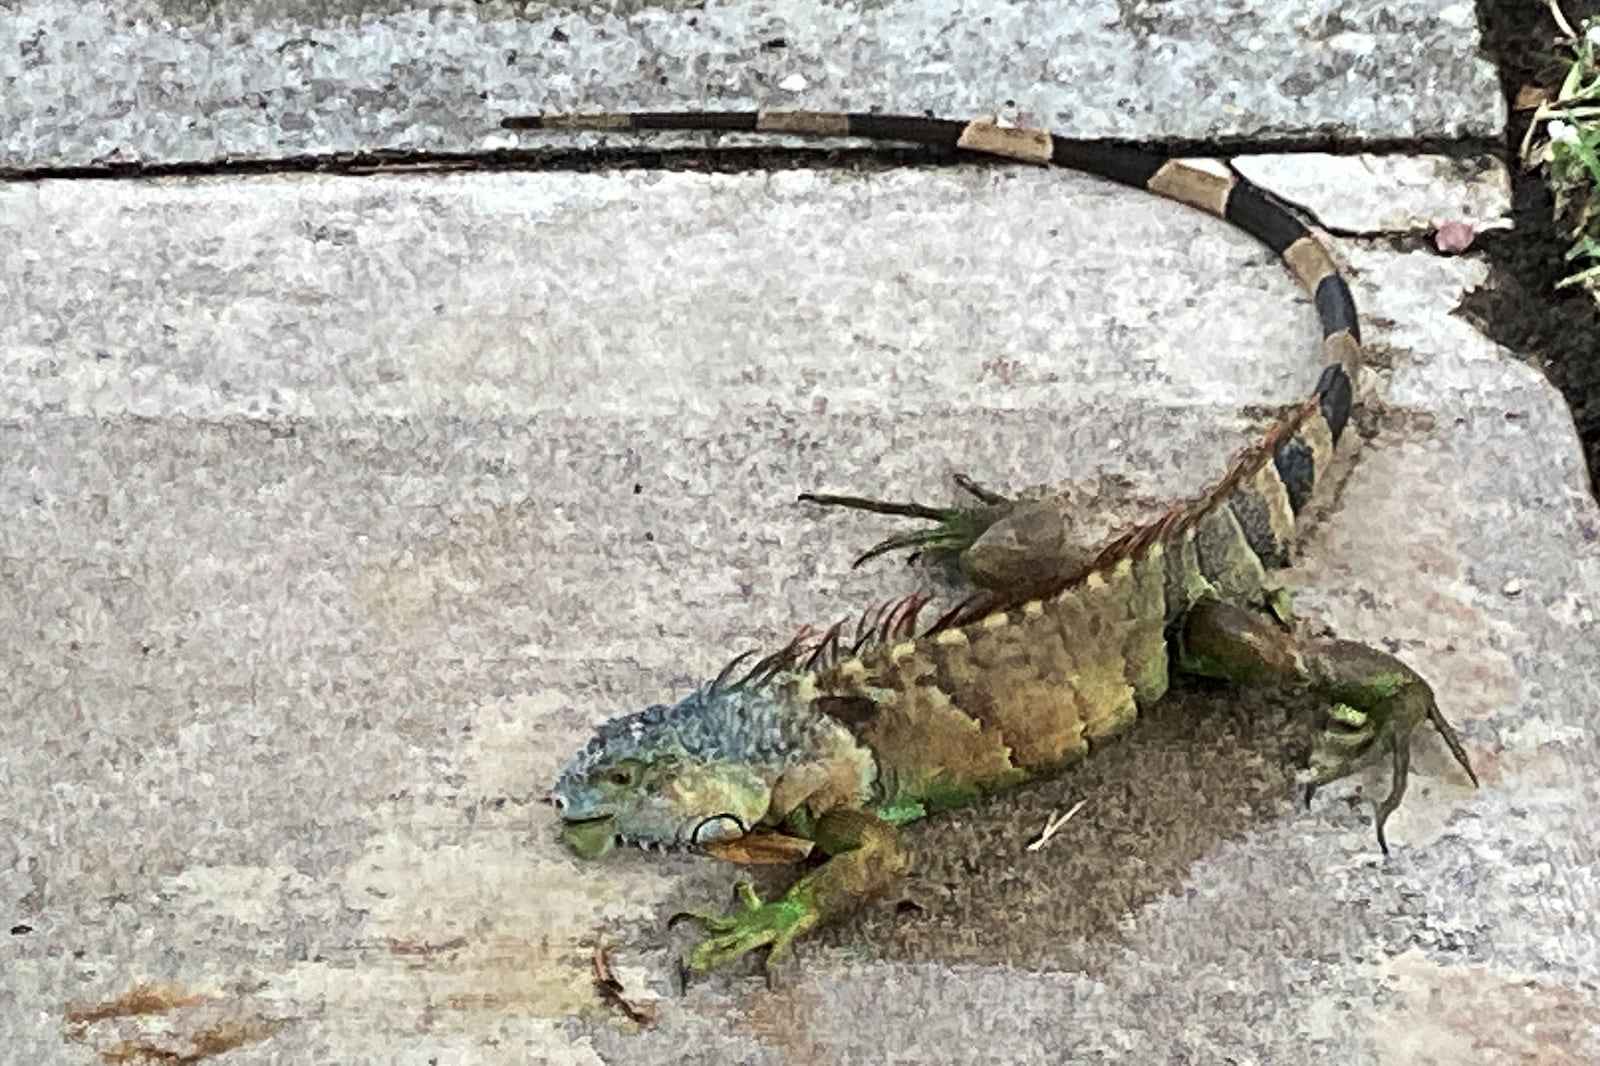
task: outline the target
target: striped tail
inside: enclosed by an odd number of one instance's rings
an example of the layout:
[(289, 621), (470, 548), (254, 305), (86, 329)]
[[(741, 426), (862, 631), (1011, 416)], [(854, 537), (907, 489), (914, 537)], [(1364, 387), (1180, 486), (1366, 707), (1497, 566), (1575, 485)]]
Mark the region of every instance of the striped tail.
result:
[(946, 152), (1075, 170), (1139, 188), (1212, 214), (1251, 235), (1277, 255), (1311, 295), (1322, 327), (1321, 372), (1312, 393), (1238, 456), (1218, 482), (1156, 523), (1131, 532), (1107, 549), (1107, 558), (1125, 555), (1196, 522), (1272, 461), (1295, 514), (1309, 502), (1350, 417), (1354, 401), (1353, 384), (1363, 360), (1357, 312), (1350, 290), (1325, 246), (1301, 221), (1264, 191), (1230, 170), (1223, 174), (1147, 150), (1067, 139), (1045, 132), (992, 124), (910, 116), (796, 111), (747, 111), (739, 112), (618, 112), (581, 115), (505, 117), (501, 125), (508, 129), (635, 132), (672, 131), (737, 132), (836, 138), (846, 137), (915, 144)]

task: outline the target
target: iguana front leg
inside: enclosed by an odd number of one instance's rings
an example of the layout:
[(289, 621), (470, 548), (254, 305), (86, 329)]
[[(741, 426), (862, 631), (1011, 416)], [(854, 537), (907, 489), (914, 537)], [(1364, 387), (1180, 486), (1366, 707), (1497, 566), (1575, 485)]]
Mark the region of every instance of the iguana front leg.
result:
[(762, 946), (768, 946), (768, 967), (785, 959), (794, 941), (817, 925), (843, 919), (867, 903), (894, 890), (909, 870), (912, 856), (893, 825), (859, 809), (838, 808), (813, 819), (799, 812), (785, 826), (814, 842), (829, 858), (817, 869), (803, 877), (776, 900), (762, 901), (747, 881), (736, 885), (742, 906), (725, 916), (694, 911), (676, 915), (670, 921), (691, 920), (703, 926), (710, 935), (693, 948), (686, 961), (690, 970), (703, 973), (725, 965)]
[(1329, 701), (1329, 723), (1316, 739), (1310, 765), (1300, 776), (1308, 803), (1316, 787), (1348, 776), (1388, 755), (1392, 761), (1391, 789), (1375, 809), (1375, 828), (1381, 851), (1388, 853), (1384, 826), (1403, 798), (1407, 785), (1412, 737), (1424, 720), (1433, 724), (1476, 788), (1478, 780), (1456, 732), (1440, 711), (1428, 682), (1397, 658), (1375, 648), (1344, 640), (1299, 641), (1283, 626), (1256, 611), (1209, 599), (1188, 611), (1178, 634), (1177, 663), (1186, 672), (1248, 684), (1302, 684)]

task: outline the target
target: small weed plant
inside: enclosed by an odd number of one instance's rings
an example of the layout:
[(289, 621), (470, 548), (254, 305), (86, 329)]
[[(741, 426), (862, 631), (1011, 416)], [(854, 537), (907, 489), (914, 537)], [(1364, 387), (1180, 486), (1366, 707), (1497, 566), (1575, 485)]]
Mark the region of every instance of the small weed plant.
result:
[(1567, 230), (1571, 243), (1566, 257), (1571, 270), (1557, 287), (1581, 286), (1600, 300), (1600, 20), (1590, 20), (1576, 29), (1566, 20), (1554, 0), (1549, 5), (1562, 35), (1559, 42), (1566, 71), (1558, 89), (1531, 90), (1534, 113), (1521, 151), (1525, 165), (1547, 167), (1547, 179), (1554, 196), (1557, 222)]

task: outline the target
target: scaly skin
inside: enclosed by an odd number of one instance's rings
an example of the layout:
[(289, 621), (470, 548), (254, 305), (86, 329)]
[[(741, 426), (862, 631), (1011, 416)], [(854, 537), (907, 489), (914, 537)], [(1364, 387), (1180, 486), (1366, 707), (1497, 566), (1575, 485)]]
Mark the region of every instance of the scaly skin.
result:
[(1215, 175), (1139, 150), (1080, 145), (1036, 131), (885, 115), (655, 113), (506, 120), (512, 128), (742, 130), (805, 136), (867, 136), (1001, 160), (1081, 169), (1188, 204), (1236, 224), (1273, 249), (1313, 295), (1324, 334), (1322, 375), (1309, 398), (1288, 410), (1205, 491), (1177, 504), (1142, 499), (1112, 479), (1053, 498), (1012, 500), (963, 480), (971, 506), (942, 508), (815, 493), (805, 499), (931, 522), (869, 548), (863, 559), (901, 548), (953, 563), (979, 591), (933, 626), (918, 628), (919, 597), (873, 615), (847, 643), (839, 627), (798, 641), (735, 678), (734, 665), (674, 706), (659, 705), (606, 723), (555, 784), (563, 837), (581, 858), (598, 858), (619, 841), (647, 847), (694, 847), (734, 861), (795, 860), (814, 850), (825, 860), (776, 899), (763, 901), (746, 884), (733, 914), (684, 914), (709, 932), (687, 959), (695, 972), (721, 967), (762, 946), (776, 962), (808, 931), (893, 890), (912, 862), (897, 826), (1068, 767), (1166, 693), (1170, 668), (1240, 683), (1308, 688), (1329, 702), (1329, 722), (1302, 777), (1308, 791), (1388, 756), (1393, 765), (1393, 788), (1375, 812), (1379, 845), (1387, 853), (1384, 825), (1404, 794), (1412, 735), (1423, 721), (1432, 721), (1470, 777), (1471, 765), (1423, 679), (1390, 654), (1350, 642), (1298, 637), (1287, 623), (1286, 599), (1268, 573), (1292, 560), (1298, 519), (1322, 481), (1350, 412), (1362, 356), (1353, 301), (1327, 250), (1288, 211), (1235, 175)]
[[(1351, 642), (1299, 639), (1280, 621), (1274, 588), (1245, 578), (1266, 573), (1227, 498), (1184, 526), (1055, 593), (914, 634), (914, 606), (889, 617), (847, 654), (835, 636), (784, 650), (735, 683), (724, 676), (677, 705), (617, 720), (570, 767), (556, 788), (573, 845), (591, 858), (616, 839), (653, 846), (697, 845), (735, 861), (751, 857), (745, 847), (777, 839), (810, 840), (829, 859), (775, 900), (761, 901), (744, 885), (742, 908), (729, 915), (688, 914), (710, 933), (687, 958), (689, 969), (703, 973), (766, 945), (769, 963), (784, 958), (797, 936), (891, 891), (911, 864), (896, 826), (1066, 768), (1127, 726), (1168, 689), (1169, 668), (1249, 685), (1305, 687), (1329, 700), (1330, 720), (1302, 777), (1309, 791), (1389, 755), (1394, 773), (1392, 792), (1376, 809), (1376, 830), (1385, 854), (1384, 824), (1404, 794), (1412, 734), (1424, 720), (1433, 721), (1470, 777), (1469, 760), (1422, 679), (1391, 654)], [(1009, 573), (1030, 551), (1005, 525), (1012, 516), (1039, 534), (1047, 501), (990, 501), (957, 515), (924, 516), (946, 525), (937, 540), (967, 574)], [(1044, 536), (1048, 553), (1082, 554), (1071, 529)], [(1093, 536), (1103, 525), (1091, 516), (1074, 524)], [(1004, 560), (984, 558), (996, 541)], [(1085, 513), (1058, 510), (1070, 524)]]

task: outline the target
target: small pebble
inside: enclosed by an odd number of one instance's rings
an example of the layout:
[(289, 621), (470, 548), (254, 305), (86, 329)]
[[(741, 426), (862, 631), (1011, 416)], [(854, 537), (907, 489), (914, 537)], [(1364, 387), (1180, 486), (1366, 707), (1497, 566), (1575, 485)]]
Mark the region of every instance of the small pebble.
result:
[(1454, 255), (1463, 253), (1471, 247), (1476, 236), (1476, 229), (1471, 223), (1462, 221), (1448, 221), (1438, 225), (1434, 235), (1434, 243), (1437, 250), (1444, 254)]
[(1508, 597), (1519, 595), (1522, 591), (1522, 583), (1516, 579), (1510, 579), (1503, 584), (1502, 589), (1502, 593)]
[(808, 85), (807, 79), (801, 73), (793, 73), (784, 78), (779, 84), (779, 88), (785, 91), (797, 93), (803, 91)]

